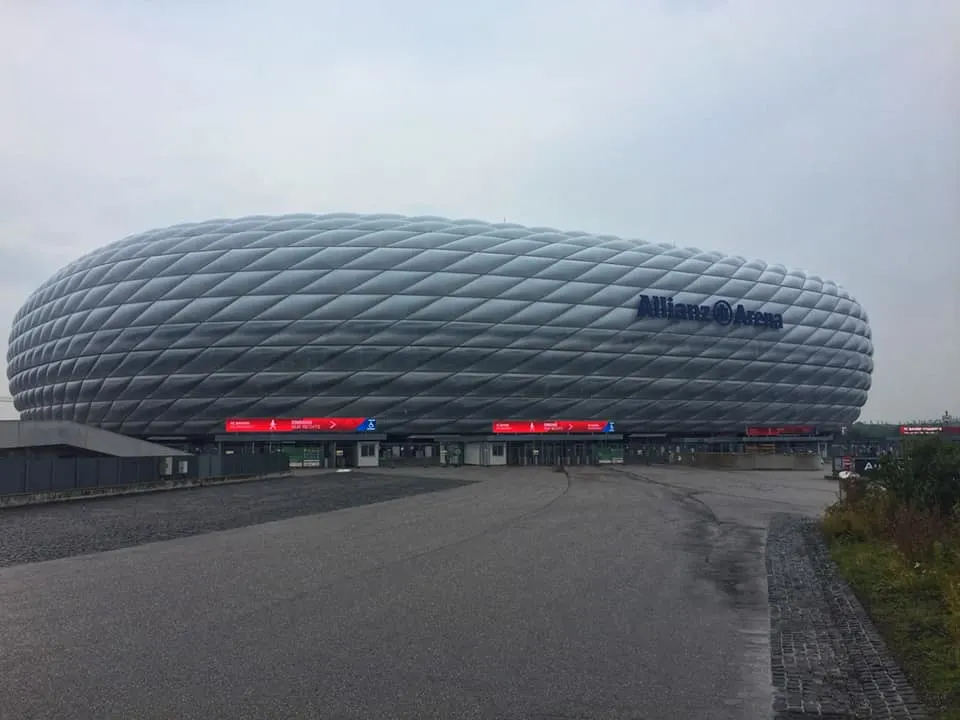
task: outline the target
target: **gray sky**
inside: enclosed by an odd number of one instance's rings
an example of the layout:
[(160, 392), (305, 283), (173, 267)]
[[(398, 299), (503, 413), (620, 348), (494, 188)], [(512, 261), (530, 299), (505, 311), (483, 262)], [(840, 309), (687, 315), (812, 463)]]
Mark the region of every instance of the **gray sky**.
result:
[[(960, 412), (960, 52), (960, 1), (806, 0), (802, 2), (683, 0), (488, 0), (478, 3), (426, 0), (263, 1), (7, 0), (0, 5), (0, 320), (4, 347), (12, 316), (29, 292), (63, 264), (89, 250), (133, 232), (182, 221), (260, 212), (325, 211), (429, 213), (605, 232), (777, 261), (838, 281), (858, 298), (870, 315), (876, 347), (874, 385), (863, 419), (898, 419)], [(2, 417), (16, 417), (9, 404), (0, 403)]]

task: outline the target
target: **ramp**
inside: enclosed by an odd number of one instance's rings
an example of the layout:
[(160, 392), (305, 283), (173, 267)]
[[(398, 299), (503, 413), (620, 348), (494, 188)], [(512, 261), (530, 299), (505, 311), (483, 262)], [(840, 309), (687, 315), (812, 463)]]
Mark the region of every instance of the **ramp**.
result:
[(67, 421), (32, 421), (4, 420), (0, 423), (0, 450), (6, 450), (38, 448), (70, 447), (114, 457), (145, 457), (190, 456), (190, 453), (89, 426)]

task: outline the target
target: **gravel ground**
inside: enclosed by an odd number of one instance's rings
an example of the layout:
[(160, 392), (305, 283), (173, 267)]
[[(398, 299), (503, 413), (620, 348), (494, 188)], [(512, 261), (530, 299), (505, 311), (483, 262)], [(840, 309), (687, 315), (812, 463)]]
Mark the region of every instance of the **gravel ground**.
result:
[(28, 507), (0, 509), (0, 567), (81, 555), (313, 514), (462, 486), (469, 481), (437, 477), (428, 478), (353, 472), (289, 478), (116, 497), (102, 498)]
[(922, 705), (848, 585), (840, 578), (814, 521), (789, 515), (775, 515), (769, 526), (766, 555), (771, 621), (771, 662), (775, 689), (774, 706), (777, 720), (805, 717), (842, 718), (891, 718), (918, 719), (927, 717)]

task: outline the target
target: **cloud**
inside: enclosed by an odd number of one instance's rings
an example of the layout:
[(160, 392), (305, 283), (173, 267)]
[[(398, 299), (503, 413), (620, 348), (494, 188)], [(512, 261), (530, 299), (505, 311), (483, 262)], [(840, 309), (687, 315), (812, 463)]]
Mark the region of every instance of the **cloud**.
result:
[(960, 71), (953, 47), (960, 28), (960, 5), (946, 0), (904, 5), (892, 0), (789, 3), (500, 0), (476, 4), (429, 2), (128, 3), (45, 1), (6, 5), (0, 12), (0, 88), (10, 109), (0, 117), (0, 318), (5, 326), (28, 293), (66, 261), (132, 232), (182, 221), (249, 213), (326, 210), (428, 212), (618, 233), (785, 262), (843, 282), (870, 311), (877, 347), (877, 372), (867, 416), (898, 418), (942, 413), (945, 398), (960, 398), (960, 382), (948, 367), (960, 351), (956, 320), (960, 261), (960, 133)]

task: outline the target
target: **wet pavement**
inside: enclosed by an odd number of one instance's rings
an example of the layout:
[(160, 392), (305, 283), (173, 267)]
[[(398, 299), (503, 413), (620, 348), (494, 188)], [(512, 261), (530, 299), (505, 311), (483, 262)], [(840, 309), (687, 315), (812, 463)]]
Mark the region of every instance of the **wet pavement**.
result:
[[(572, 468), (567, 475), (533, 468), (369, 471), (370, 483), (481, 480), (446, 490), (242, 527), (0, 569), (0, 669), (5, 679), (0, 718), (607, 718), (771, 718), (773, 696), (764, 546), (769, 519), (784, 510), (813, 515), (830, 501), (833, 490), (824, 479), (789, 473), (712, 473), (700, 470), (658, 469), (630, 474), (622, 469)], [(220, 503), (245, 519), (258, 512), (256, 495), (231, 496)], [(254, 484), (205, 490), (256, 493)], [(150, 526), (151, 512), (129, 510)]]

